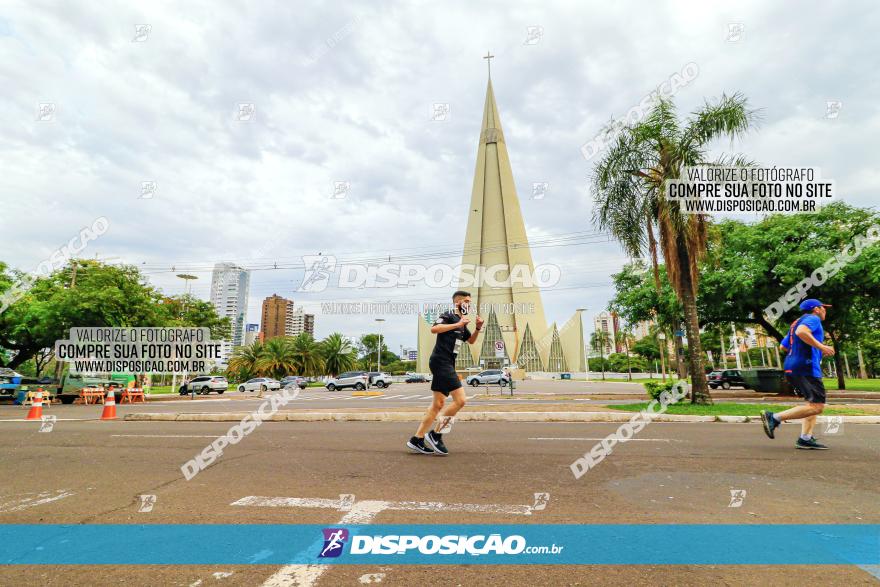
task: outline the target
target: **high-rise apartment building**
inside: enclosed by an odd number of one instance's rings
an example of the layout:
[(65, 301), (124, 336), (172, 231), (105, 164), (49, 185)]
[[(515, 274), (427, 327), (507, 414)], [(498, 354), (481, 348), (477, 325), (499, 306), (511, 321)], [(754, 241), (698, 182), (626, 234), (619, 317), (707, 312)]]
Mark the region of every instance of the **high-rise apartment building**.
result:
[(244, 331), (249, 291), (249, 271), (242, 268), (232, 263), (216, 263), (213, 269), (210, 300), (219, 316), (229, 318), (232, 324), (232, 333), (231, 340), (223, 341), (220, 363), (225, 366), (233, 347), (242, 345), (244, 341)]

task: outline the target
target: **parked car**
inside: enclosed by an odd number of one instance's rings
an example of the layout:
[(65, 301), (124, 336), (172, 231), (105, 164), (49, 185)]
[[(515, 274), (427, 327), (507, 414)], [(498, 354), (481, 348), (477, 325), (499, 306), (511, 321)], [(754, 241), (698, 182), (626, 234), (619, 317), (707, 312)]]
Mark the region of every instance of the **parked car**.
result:
[(506, 386), (510, 381), (509, 375), (502, 370), (498, 369), (490, 369), (470, 376), (466, 378), (466, 383), (475, 387), (482, 384), (499, 384), (502, 386)]
[(405, 378), (405, 383), (423, 383), (428, 382), (428, 378), (424, 375), (420, 374), (410, 374)]
[(390, 375), (386, 373), (376, 372), (369, 372), (370, 384), (379, 388), (386, 388), (392, 384), (392, 379)]
[(707, 375), (708, 385), (713, 389), (720, 387), (724, 389), (729, 389), (733, 386), (748, 388), (739, 370), (731, 369), (727, 370), (712, 371)]
[(326, 385), (326, 389), (329, 391), (334, 391), (337, 389), (343, 389), (349, 387), (359, 390), (365, 389), (365, 383), (367, 375), (367, 372), (363, 371), (351, 371), (340, 374), (336, 377), (329, 380)]
[(222, 394), (228, 389), (228, 382), (226, 378), (222, 376), (213, 376), (207, 375), (194, 378), (185, 385), (181, 385), (178, 391), (180, 395), (185, 395), (194, 391), (199, 394), (206, 395), (213, 391)]
[(253, 378), (239, 385), (237, 389), (241, 392), (250, 391), (267, 391), (271, 389), (280, 389), (281, 385), (279, 381), (271, 378)]
[(299, 376), (288, 376), (280, 379), (280, 384), (282, 388), (289, 387), (297, 386), (301, 389), (306, 389), (308, 383), (305, 377)]

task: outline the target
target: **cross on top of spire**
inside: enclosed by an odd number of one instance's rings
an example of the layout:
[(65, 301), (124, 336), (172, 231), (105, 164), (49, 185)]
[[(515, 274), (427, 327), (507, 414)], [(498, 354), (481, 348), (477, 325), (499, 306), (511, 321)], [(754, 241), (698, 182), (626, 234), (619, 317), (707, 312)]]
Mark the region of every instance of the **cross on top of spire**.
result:
[(489, 78), (491, 78), (491, 59), (495, 57), (496, 56), (492, 55), (489, 51), (487, 51), (487, 55), (482, 58), (487, 60)]

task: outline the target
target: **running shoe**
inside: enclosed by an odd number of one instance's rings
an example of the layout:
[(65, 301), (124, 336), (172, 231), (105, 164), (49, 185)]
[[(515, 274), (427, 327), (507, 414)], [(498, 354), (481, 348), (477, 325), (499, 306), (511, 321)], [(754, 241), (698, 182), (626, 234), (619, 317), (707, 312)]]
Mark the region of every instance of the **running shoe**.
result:
[(829, 447), (820, 443), (813, 437), (808, 440), (804, 440), (799, 437), (796, 443), (796, 448), (800, 449), (819, 450), (827, 450)]
[(775, 428), (779, 426), (780, 424), (773, 416), (772, 412), (765, 410), (761, 412), (761, 418), (764, 430), (766, 434), (769, 438), (774, 439), (775, 437)]
[(413, 436), (407, 443), (407, 447), (412, 450), (419, 453), (424, 454), (433, 454), (434, 452), (431, 448), (425, 445), (424, 439)]
[(425, 442), (434, 452), (438, 456), (444, 456), (448, 455), (448, 450), (442, 440), (442, 434), (438, 434), (432, 430), (425, 435)]

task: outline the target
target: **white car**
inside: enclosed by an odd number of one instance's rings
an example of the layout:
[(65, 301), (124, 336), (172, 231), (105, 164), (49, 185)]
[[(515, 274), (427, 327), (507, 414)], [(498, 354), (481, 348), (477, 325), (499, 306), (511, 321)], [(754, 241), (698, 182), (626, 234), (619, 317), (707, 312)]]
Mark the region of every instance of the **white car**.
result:
[(343, 373), (336, 377), (329, 380), (326, 385), (327, 391), (333, 391), (350, 387), (358, 390), (362, 390), (366, 388), (366, 380), (368, 373), (364, 371), (351, 371)]
[(252, 391), (264, 391), (280, 389), (281, 385), (279, 381), (271, 378), (253, 378), (241, 384), (239, 384), (237, 388), (239, 392)]
[(222, 394), (228, 389), (228, 383), (226, 378), (222, 376), (212, 376), (200, 376), (195, 378), (188, 383), (181, 387), (179, 391), (180, 395), (185, 395), (194, 391), (199, 394), (206, 395), (215, 390), (218, 394)]
[(510, 380), (509, 376), (502, 370), (498, 369), (490, 369), (468, 377), (466, 379), (466, 383), (475, 387), (484, 384), (499, 384), (502, 386), (506, 386)]

